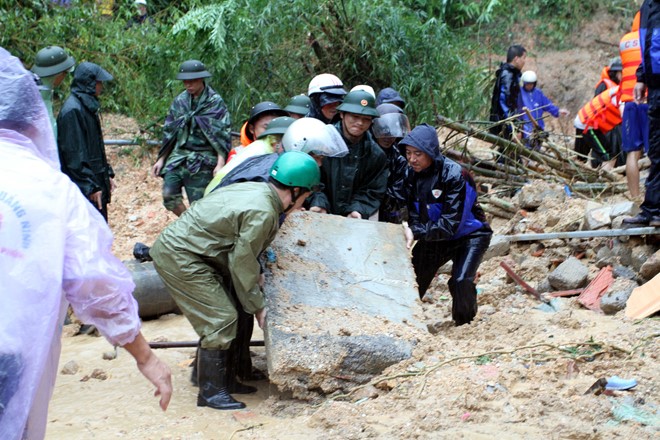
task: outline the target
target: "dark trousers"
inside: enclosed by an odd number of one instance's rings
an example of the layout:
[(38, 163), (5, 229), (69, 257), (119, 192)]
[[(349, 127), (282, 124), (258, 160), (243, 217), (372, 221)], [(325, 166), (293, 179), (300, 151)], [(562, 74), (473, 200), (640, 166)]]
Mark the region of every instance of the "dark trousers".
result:
[(446, 241), (418, 241), (412, 252), (412, 261), (415, 271), (421, 299), (425, 294), (439, 268), (450, 260), (453, 262), (452, 273), (448, 285), (452, 298), (452, 317), (456, 325), (461, 325), (469, 323), (473, 320), (477, 312), (477, 295), (474, 280), (483, 256), (489, 246), (492, 232), (488, 231), (477, 231), (469, 235), (456, 240)]
[(646, 183), (645, 199), (641, 206), (641, 210), (644, 215), (650, 218), (660, 216), (660, 88), (648, 88), (648, 100), (649, 108), (648, 112), (649, 120), (649, 147), (648, 156), (651, 161), (651, 168)]

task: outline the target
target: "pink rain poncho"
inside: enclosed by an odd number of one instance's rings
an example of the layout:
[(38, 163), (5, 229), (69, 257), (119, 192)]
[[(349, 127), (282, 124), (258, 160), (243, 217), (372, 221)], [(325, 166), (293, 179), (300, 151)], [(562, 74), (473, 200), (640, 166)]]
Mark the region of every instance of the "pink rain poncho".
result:
[(19, 60), (0, 47), (0, 440), (41, 439), (45, 434), (48, 404), (56, 377), (60, 350), (61, 330), (67, 306), (71, 304), (77, 317), (84, 322), (95, 325), (112, 344), (123, 345), (134, 340), (140, 328), (136, 302), (132, 295), (134, 286), (130, 274), (118, 259), (111, 254), (112, 234), (102, 217), (69, 178), (60, 172), (57, 150), (47, 112), (31, 75), (22, 66)]

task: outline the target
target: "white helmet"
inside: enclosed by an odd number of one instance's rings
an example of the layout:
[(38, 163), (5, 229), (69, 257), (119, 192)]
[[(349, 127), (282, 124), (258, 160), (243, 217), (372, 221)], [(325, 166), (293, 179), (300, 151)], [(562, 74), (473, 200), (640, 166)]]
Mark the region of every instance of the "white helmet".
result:
[(537, 81), (537, 76), (535, 72), (530, 70), (526, 71), (522, 74), (521, 79), (522, 83), (536, 83)]
[(135, 0), (134, 3), (134, 4), (138, 5), (142, 5), (147, 6), (147, 1), (145, 0)]
[(358, 90), (360, 90), (368, 93), (374, 97), (374, 99), (376, 99), (376, 95), (374, 90), (371, 86), (367, 85), (356, 85), (349, 91), (352, 92)]
[(311, 96), (313, 94), (326, 92), (327, 93), (344, 96), (347, 92), (344, 90), (342, 81), (335, 75), (327, 73), (316, 75), (309, 83), (307, 96)]
[(326, 125), (321, 121), (315, 118), (304, 117), (293, 122), (286, 131), (282, 139), (282, 145), (285, 151), (301, 151), (310, 154), (332, 157), (340, 157), (348, 154), (348, 148), (337, 129), (331, 124)]

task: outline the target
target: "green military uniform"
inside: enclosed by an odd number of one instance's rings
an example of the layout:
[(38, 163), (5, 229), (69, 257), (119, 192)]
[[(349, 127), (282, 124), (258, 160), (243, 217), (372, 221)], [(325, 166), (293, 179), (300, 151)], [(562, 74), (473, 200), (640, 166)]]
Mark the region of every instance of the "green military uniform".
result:
[(261, 182), (247, 182), (240, 185), (235, 185), (213, 192), (191, 206), (182, 216), (163, 231), (150, 251), (155, 267), (177, 304), (201, 338), (201, 348), (227, 350), (236, 336), (237, 324), (237, 310), (232, 301), (228, 285), (222, 279), (230, 279), (239, 301), (246, 312), (253, 314), (265, 307), (265, 300), (258, 284), (260, 269), (257, 257), (273, 240), (279, 227), (278, 220), (284, 209), (277, 193), (269, 184)]
[(167, 158), (161, 174), (164, 178), (163, 191), (164, 204), (167, 209), (172, 210), (183, 202), (181, 188), (185, 187), (188, 198), (190, 202), (200, 199), (203, 195), (206, 187), (213, 177), (213, 171), (217, 163), (218, 155), (226, 158), (231, 146), (230, 131), (230, 115), (222, 98), (210, 86), (206, 85), (201, 95), (196, 100), (186, 90), (175, 98), (165, 121), (163, 147), (158, 156)]
[[(377, 145), (370, 133), (366, 132), (357, 144), (351, 144), (345, 137), (344, 140), (348, 146), (348, 154), (342, 157), (325, 157), (321, 169), (321, 181), (324, 186), (323, 192), (314, 193), (311, 197), (311, 206), (316, 206), (326, 209), (327, 213), (345, 216), (354, 211), (359, 212), (363, 219), (367, 219), (378, 210), (386, 191), (389, 172), (387, 159), (381, 148)], [(343, 135), (341, 121), (334, 125), (339, 133)]]

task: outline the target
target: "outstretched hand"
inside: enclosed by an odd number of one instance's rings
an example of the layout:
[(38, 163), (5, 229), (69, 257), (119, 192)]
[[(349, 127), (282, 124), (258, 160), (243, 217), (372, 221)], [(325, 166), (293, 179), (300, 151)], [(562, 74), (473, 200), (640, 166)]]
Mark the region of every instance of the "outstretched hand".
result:
[(138, 369), (156, 388), (153, 396), (160, 396), (159, 404), (162, 410), (165, 411), (169, 404), (172, 395), (171, 372), (169, 367), (152, 352), (145, 363), (138, 363)]
[(160, 400), (159, 405), (164, 412), (169, 404), (172, 394), (171, 372), (169, 367), (154, 354), (149, 345), (140, 332), (136, 337), (134, 341), (123, 346), (136, 360), (139, 371), (156, 387), (155, 396), (160, 396)]

